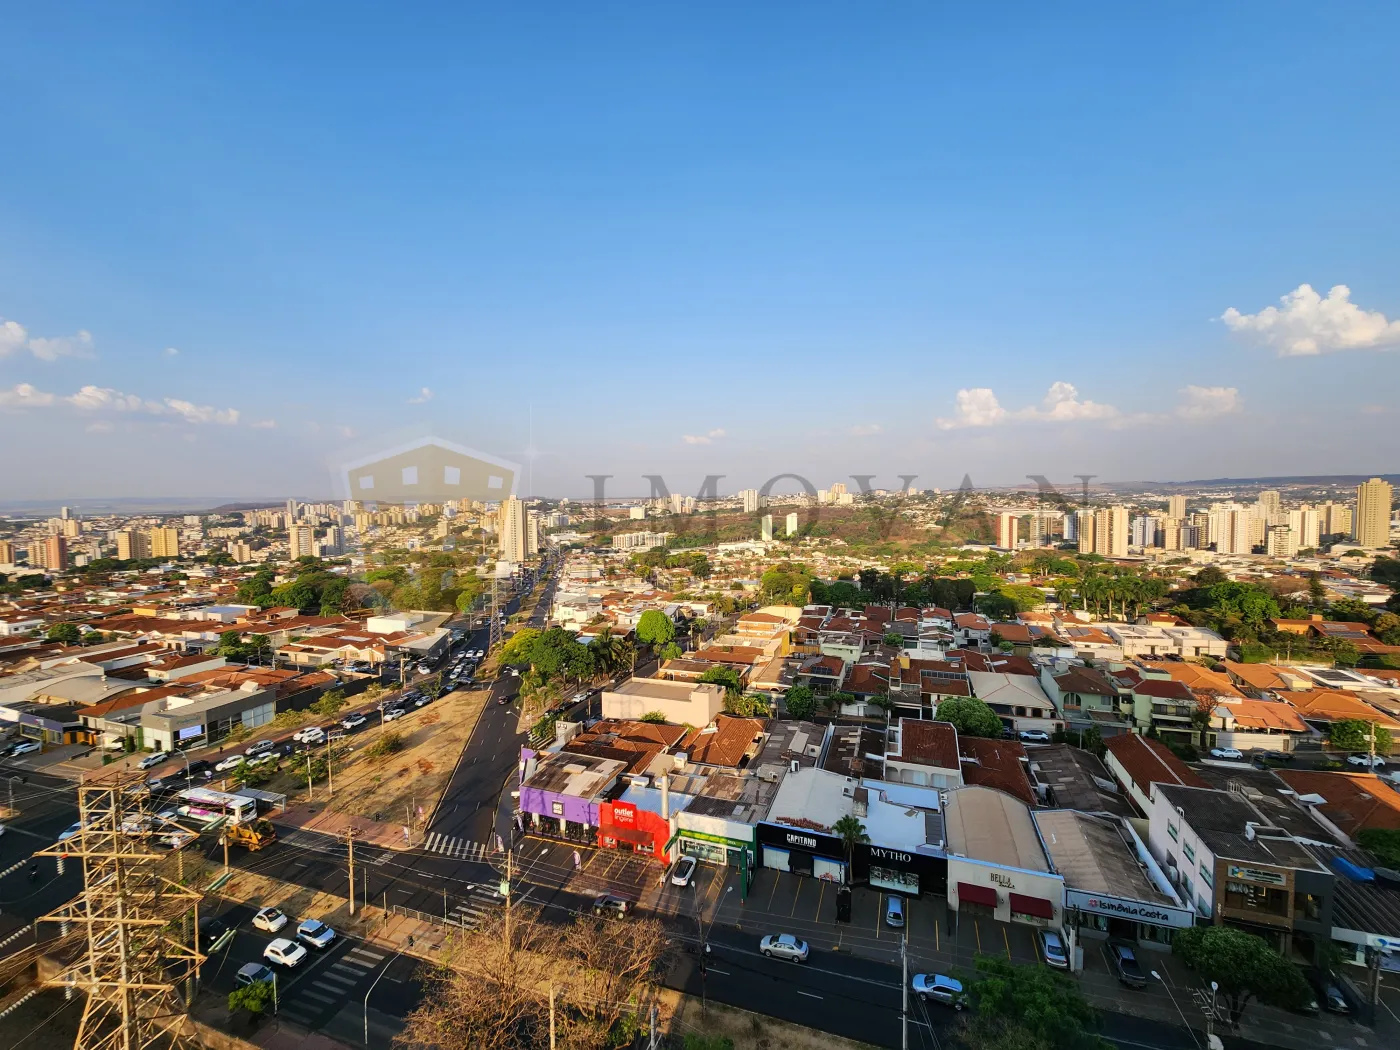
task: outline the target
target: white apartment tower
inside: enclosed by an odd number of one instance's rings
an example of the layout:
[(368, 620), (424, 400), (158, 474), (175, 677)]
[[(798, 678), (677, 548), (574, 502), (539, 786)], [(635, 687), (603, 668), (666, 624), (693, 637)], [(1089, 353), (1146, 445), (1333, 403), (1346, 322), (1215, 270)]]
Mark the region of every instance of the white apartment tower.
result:
[(757, 512), (760, 506), (760, 501), (758, 489), (744, 489), (739, 494), (742, 500), (743, 511), (746, 513), (753, 513)]
[(309, 525), (292, 525), (289, 529), (289, 559), (294, 561), (301, 557), (316, 555), (313, 545), (314, 531)]
[(997, 547), (1009, 550), (1014, 550), (1018, 544), (1020, 516), (1010, 512), (1001, 512), (998, 517)]
[(1390, 523), (1393, 501), (1393, 489), (1390, 484), (1378, 478), (1373, 478), (1358, 486), (1352, 533), (1357, 543), (1363, 547), (1376, 548), (1388, 546)]

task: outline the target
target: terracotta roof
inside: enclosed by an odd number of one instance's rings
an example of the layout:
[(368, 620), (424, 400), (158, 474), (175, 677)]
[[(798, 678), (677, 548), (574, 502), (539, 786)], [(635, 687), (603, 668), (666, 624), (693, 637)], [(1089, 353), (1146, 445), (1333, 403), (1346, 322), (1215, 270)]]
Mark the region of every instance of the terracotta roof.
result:
[(1364, 828), (1400, 829), (1400, 794), (1374, 774), (1345, 772), (1279, 769), (1275, 771), (1277, 776), (1300, 795), (1316, 794), (1327, 801), (1317, 805), (1319, 812), (1350, 838)]
[(1179, 681), (1155, 679), (1145, 679), (1133, 687), (1133, 693), (1156, 698), (1174, 700), (1190, 703), (1196, 703), (1196, 697), (1188, 687)]
[(1400, 722), (1366, 703), (1351, 693), (1339, 690), (1317, 689), (1304, 692), (1280, 690), (1277, 695), (1284, 701), (1291, 704), (1307, 718), (1322, 721), (1336, 721), (1350, 719), (1370, 720), (1388, 729), (1400, 729)]
[(1123, 734), (1109, 737), (1105, 740), (1105, 746), (1144, 795), (1150, 795), (1150, 785), (1155, 782), (1208, 789), (1210, 785), (1178, 758), (1161, 742), (1136, 734)]
[(1308, 732), (1309, 728), (1295, 708), (1287, 703), (1252, 699), (1222, 701), (1222, 707), (1229, 712), (1238, 727), (1249, 729), (1267, 729), (1289, 732)]
[(1194, 692), (1239, 697), (1243, 695), (1232, 683), (1228, 675), (1194, 664), (1181, 661), (1154, 661), (1142, 660), (1141, 665), (1152, 670), (1166, 673), (1174, 680), (1182, 683)]
[(1062, 675), (1054, 675), (1054, 680), (1061, 691), (1070, 693), (1118, 697), (1118, 691), (1103, 675), (1094, 668), (1080, 667), (1072, 667)]
[(898, 753), (887, 755), (890, 759), (951, 769), (959, 769), (958, 733), (952, 723), (904, 718), (899, 721), (900, 749)]
[(1006, 792), (1029, 806), (1036, 805), (1037, 799), (1027, 778), (1026, 765), (1022, 760), (1027, 753), (1018, 741), (1004, 741), (960, 735), (957, 741), (961, 757), (977, 760), (961, 762), (962, 777), (966, 784), (992, 788)]
[(737, 767), (756, 739), (763, 734), (765, 722), (760, 719), (734, 717), (721, 715), (716, 721), (712, 730), (702, 729), (693, 730), (676, 746), (676, 750), (687, 754), (691, 763), (731, 767)]

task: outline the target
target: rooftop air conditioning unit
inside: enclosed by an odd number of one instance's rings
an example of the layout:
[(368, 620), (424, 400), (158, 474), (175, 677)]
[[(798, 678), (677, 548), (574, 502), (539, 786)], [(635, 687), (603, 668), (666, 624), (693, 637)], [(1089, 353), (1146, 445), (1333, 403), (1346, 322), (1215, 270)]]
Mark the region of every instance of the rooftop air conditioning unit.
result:
[(800, 762), (796, 759), (790, 760), (790, 772), (795, 773), (799, 770), (800, 766)]

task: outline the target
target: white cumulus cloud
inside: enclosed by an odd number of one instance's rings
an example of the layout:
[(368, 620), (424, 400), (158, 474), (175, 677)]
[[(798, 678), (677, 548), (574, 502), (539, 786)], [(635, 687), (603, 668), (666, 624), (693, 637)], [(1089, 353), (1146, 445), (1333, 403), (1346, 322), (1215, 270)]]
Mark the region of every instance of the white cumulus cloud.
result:
[(1058, 381), (1051, 386), (1039, 406), (1034, 405), (1013, 411), (1003, 407), (991, 388), (960, 389), (956, 395), (955, 414), (952, 418), (939, 418), (936, 425), (941, 429), (988, 427), (1009, 422), (1061, 422), (1118, 420), (1122, 415), (1114, 406), (1080, 398), (1077, 388), (1068, 382)]
[(408, 399), (406, 403), (413, 404), (421, 404), (432, 400), (434, 395), (430, 388), (425, 386), (421, 388), (419, 394)]
[(276, 421), (271, 419), (253, 421), (250, 425), (252, 429), (276, 429), (278, 425)]
[(157, 417), (177, 417), (191, 423), (232, 425), (238, 423), (241, 412), (232, 408), (221, 409), (174, 398), (151, 400), (110, 388), (87, 384), (71, 395), (56, 395), (23, 383), (0, 391), (0, 408), (37, 408), (66, 407), (86, 413), (132, 413)]
[(44, 407), (55, 404), (55, 398), (53, 394), (40, 391), (29, 384), (21, 383), (12, 388), (0, 391), (0, 406), (8, 407), (21, 406)]
[(170, 411), (189, 422), (201, 424), (210, 423), (229, 425), (236, 424), (241, 416), (237, 409), (217, 409), (212, 406), (197, 405), (185, 400), (166, 398), (164, 403)]
[(704, 434), (696, 435), (688, 434), (682, 435), (682, 441), (687, 444), (692, 445), (707, 445), (712, 444), (714, 440), (726, 437), (728, 433), (722, 428), (714, 428)]
[(1278, 356), (1308, 356), (1352, 350), (1382, 349), (1400, 345), (1400, 320), (1390, 321), (1380, 311), (1366, 311), (1350, 300), (1350, 288), (1341, 284), (1332, 286), (1325, 299), (1307, 283), (1281, 297), (1279, 307), (1270, 306), (1254, 314), (1245, 314), (1231, 306), (1219, 318), (1234, 332), (1243, 334), (1277, 350)]
[(86, 358), (94, 356), (94, 342), (90, 332), (82, 330), (71, 336), (49, 338), (45, 337), (31, 337), (25, 327), (17, 322), (0, 318), (0, 358), (26, 352), (41, 360), (51, 362), (65, 357)]
[(1242, 404), (1238, 389), (1234, 387), (1188, 385), (1179, 391), (1181, 398), (1175, 413), (1183, 419), (1200, 420), (1234, 413), (1240, 411)]
[(173, 357), (177, 356), (181, 353), (178, 348), (171, 346), (164, 349), (163, 354), (168, 357)]

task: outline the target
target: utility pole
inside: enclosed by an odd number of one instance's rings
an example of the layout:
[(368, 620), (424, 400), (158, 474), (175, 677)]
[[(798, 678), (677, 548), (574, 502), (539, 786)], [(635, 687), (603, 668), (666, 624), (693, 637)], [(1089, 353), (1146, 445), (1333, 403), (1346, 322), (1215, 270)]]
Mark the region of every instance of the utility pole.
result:
[(351, 827), (346, 830), (348, 853), (349, 897), (349, 913), (352, 917), (355, 912), (354, 867), (354, 851), (355, 829)]
[(326, 743), (326, 756), (328, 785), (327, 798), (332, 800), (333, 796), (333, 783), (331, 755), (331, 736), (328, 731)]
[(550, 1002), (549, 1011), (550, 1009), (549, 1023), (550, 1027), (549, 1036), (549, 1042), (550, 1050), (555, 1050), (556, 1046), (555, 1003), (555, 987), (552, 981), (549, 987)]
[(310, 749), (308, 748), (306, 757), (307, 765), (308, 791), (308, 802), (314, 801), (314, 782), (312, 778), (311, 759)]
[(902, 1031), (902, 1050), (909, 1050), (908, 1011), (908, 997), (909, 987), (907, 949), (907, 941), (906, 937), (902, 932), (901, 937), (902, 993), (901, 1021)]

